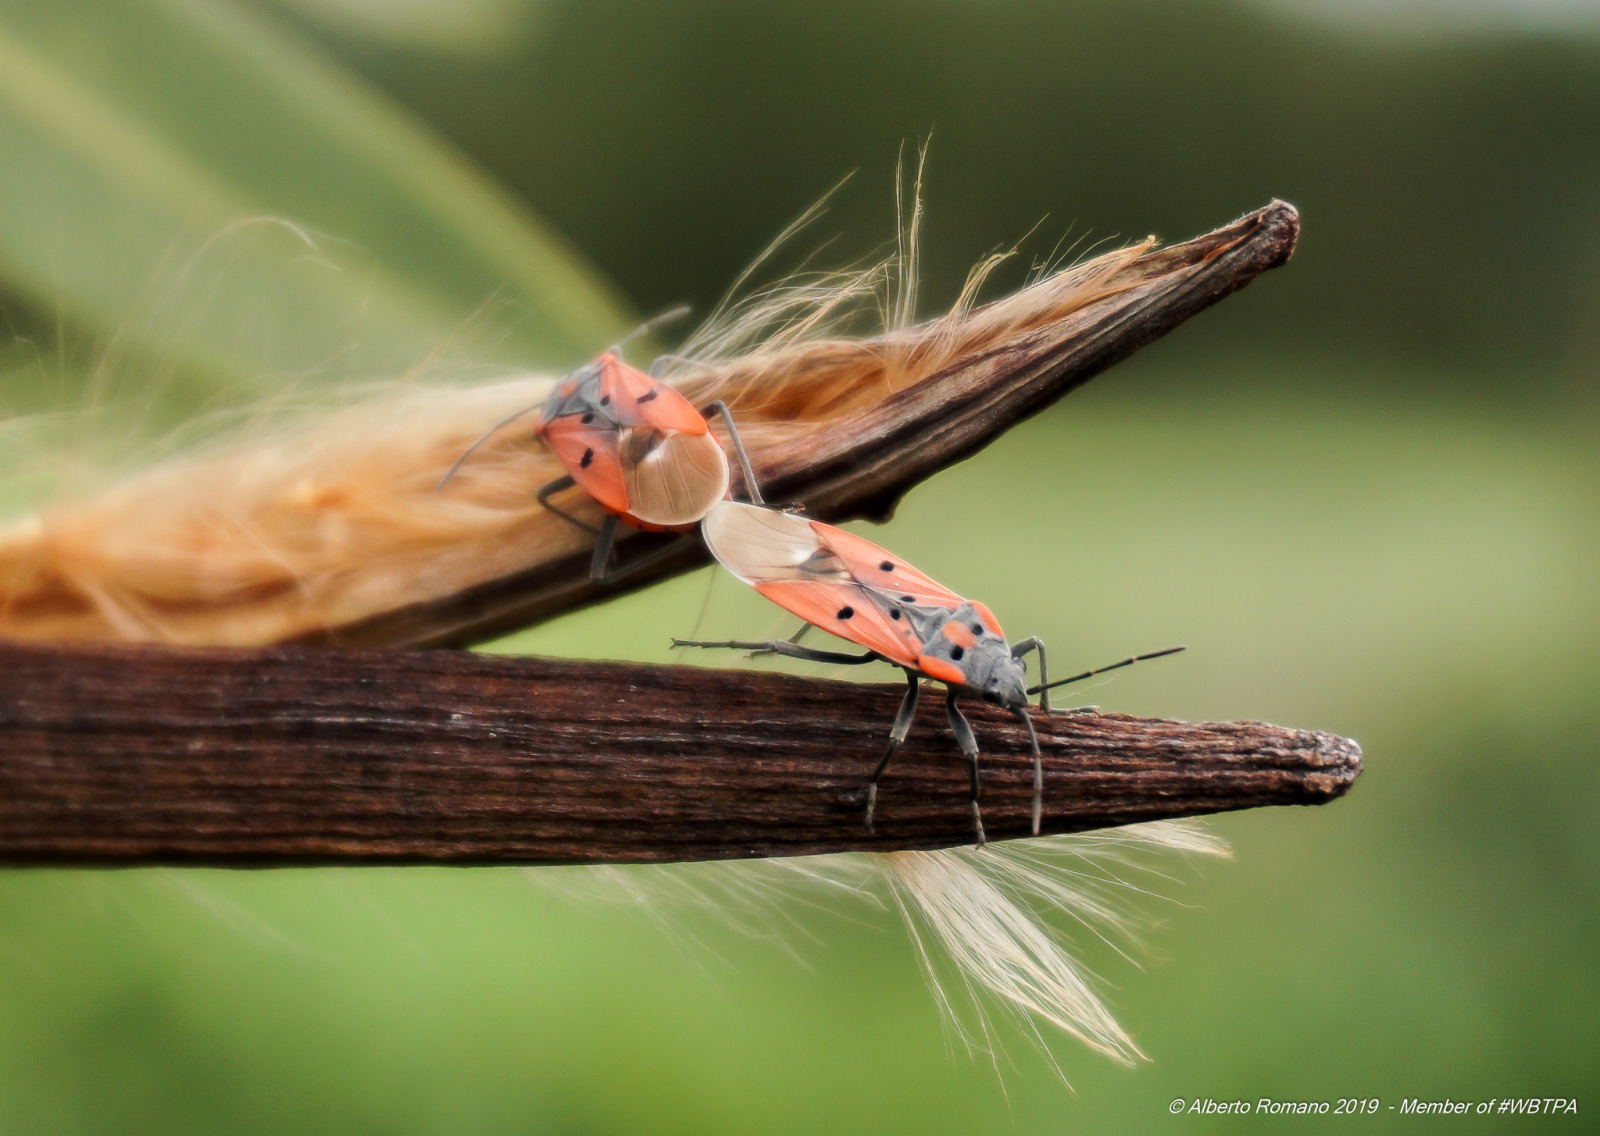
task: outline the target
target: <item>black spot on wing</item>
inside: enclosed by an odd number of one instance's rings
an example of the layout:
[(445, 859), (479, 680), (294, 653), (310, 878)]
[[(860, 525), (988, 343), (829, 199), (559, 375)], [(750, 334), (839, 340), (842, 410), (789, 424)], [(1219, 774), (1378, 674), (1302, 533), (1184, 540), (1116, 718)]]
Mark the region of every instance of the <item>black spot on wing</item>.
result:
[(981, 623), (973, 623), (971, 628), (975, 635), (981, 636), (986, 633), (986, 629)]
[(657, 398), (660, 392), (658, 388), (653, 388), (645, 394), (636, 399), (636, 404), (644, 404)]
[(902, 618), (902, 611), (897, 607), (891, 607), (889, 612), (891, 619), (898, 621)]
[(879, 568), (881, 571), (888, 572), (894, 572), (896, 565), (891, 561), (886, 560), (880, 563)]
[(964, 657), (965, 649), (960, 646), (953, 646), (950, 651), (950, 656), (952, 660), (959, 661)]
[(853, 607), (845, 606), (836, 613), (836, 618), (842, 621), (849, 620), (855, 613)]
[(580, 461), (580, 468), (586, 469), (591, 465), (595, 452), (593, 448), (587, 448), (584, 453)]

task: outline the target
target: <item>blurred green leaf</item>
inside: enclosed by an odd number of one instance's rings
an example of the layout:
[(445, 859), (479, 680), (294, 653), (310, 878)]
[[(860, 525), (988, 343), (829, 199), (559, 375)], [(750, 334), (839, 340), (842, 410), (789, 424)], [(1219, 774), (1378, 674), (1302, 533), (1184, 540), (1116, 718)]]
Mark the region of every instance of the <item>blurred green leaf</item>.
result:
[(524, 47), (545, 0), (275, 0), (279, 4), (331, 30), (405, 47), (473, 58), (499, 57)]
[(365, 377), (412, 369), (443, 350), (470, 363), (562, 364), (590, 352), (625, 322), (615, 298), (578, 257), (425, 128), (281, 27), (226, 0), (0, 0), (0, 282), (34, 306), (45, 334), (87, 334), (102, 373), (108, 357), (203, 385), (255, 389), (288, 376)]

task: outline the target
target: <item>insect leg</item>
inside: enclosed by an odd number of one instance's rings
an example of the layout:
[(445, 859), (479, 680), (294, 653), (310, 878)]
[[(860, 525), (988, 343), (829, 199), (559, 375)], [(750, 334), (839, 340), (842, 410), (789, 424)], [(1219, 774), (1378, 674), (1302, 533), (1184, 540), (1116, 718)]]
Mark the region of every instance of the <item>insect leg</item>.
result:
[(716, 400), (711, 404), (706, 413), (708, 417), (712, 413), (720, 414), (728, 428), (730, 437), (744, 478), (746, 493), (751, 504), (761, 506), (764, 502), (754, 475), (752, 467), (733, 418), (726, 404), (721, 400)]
[(597, 539), (591, 564), (590, 578), (597, 583), (607, 584), (640, 570), (679, 550), (683, 546), (681, 540), (669, 544), (613, 571), (609, 570), (609, 564), (615, 549), (615, 534), (619, 522), (616, 516), (609, 514), (598, 529), (561, 509), (549, 502), (550, 495), (572, 487), (576, 483), (571, 476), (564, 476), (542, 487), (535, 496), (543, 507), (572, 524), (596, 535)]
[(856, 655), (811, 649), (786, 641), (687, 641), (674, 638), (671, 642), (673, 647), (693, 647), (747, 650), (781, 655), (809, 661), (842, 665), (859, 665), (877, 660), (879, 656), (873, 652)]
[[(795, 644), (799, 642), (801, 638), (807, 634), (815, 626), (807, 622), (803, 622), (794, 634), (789, 637), (786, 641), (791, 644)], [(772, 653), (764, 651), (752, 652), (757, 655)]]
[(908, 688), (893, 723), (886, 752), (870, 776), (867, 789), (865, 826), (868, 832), (872, 832), (878, 782), (906, 737), (913, 722), (919, 697), (921, 676), (913, 670), (906, 669)]
[[(1040, 709), (1046, 713), (1053, 713), (1049, 697), (1049, 689), (1076, 680), (1068, 680), (1052, 683), (1048, 678), (1045, 647), (1039, 637), (1031, 637), (1016, 644), (1012, 653), (1014, 658), (1019, 658), (1031, 650), (1036, 651), (1038, 655), (1039, 677), (1040, 681), (1038, 685), (1030, 689), (1028, 693), (1038, 692)], [(1094, 713), (1098, 711), (1098, 706), (1080, 706), (1059, 712), (1068, 716), (1086, 713)], [(1036, 810), (1035, 834), (1037, 834), (1037, 808)], [(1078, 679), (1085, 677), (1080, 675)]]
[(542, 507), (574, 525), (592, 534), (599, 535), (600, 529), (570, 514), (551, 503), (549, 499), (552, 495), (573, 487), (576, 483), (572, 476), (563, 476), (545, 485), (536, 492), (536, 499)]
[(969, 759), (971, 771), (971, 808), (975, 829), (977, 846), (981, 848), (987, 843), (983, 826), (979, 801), (980, 794), (979, 751), (977, 743), (969, 724), (957, 706), (955, 689), (950, 689), (947, 694), (946, 703), (947, 719), (962, 752)]
[(860, 665), (879, 660), (880, 656), (871, 651), (856, 655), (810, 648), (785, 641), (766, 644), (777, 654), (802, 660), (840, 665)]
[(1041, 750), (1037, 735), (1025, 708), (1017, 708), (1014, 712), (1023, 723), (1028, 733), (1033, 763), (1034, 782), (1033, 786), (1034, 792), (1032, 806), (1032, 834), (1036, 836), (1040, 834), (1042, 811), (1043, 779)]
[(1018, 642), (1012, 647), (1012, 657), (1019, 660), (1030, 651), (1037, 652), (1040, 683), (1040, 708), (1047, 713), (1051, 712), (1048, 691), (1050, 685), (1048, 680), (1045, 648), (1042, 640), (1035, 636)]
[(608, 515), (600, 527), (591, 565), (590, 576), (592, 580), (601, 581), (606, 578), (607, 570), (614, 548), (615, 533), (619, 522), (615, 515)]
[(610, 584), (644, 569), (681, 551), (686, 543), (694, 539), (693, 534), (683, 534), (680, 538), (672, 541), (657, 549), (593, 578), (599, 584)]

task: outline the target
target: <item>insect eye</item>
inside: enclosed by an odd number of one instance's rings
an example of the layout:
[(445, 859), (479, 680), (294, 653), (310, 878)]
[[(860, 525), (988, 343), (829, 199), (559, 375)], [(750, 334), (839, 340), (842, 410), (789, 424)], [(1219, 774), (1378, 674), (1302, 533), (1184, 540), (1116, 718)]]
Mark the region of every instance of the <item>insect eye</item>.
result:
[(891, 561), (886, 560), (880, 563), (879, 567), (881, 571), (888, 572), (892, 572), (895, 568), (895, 564)]
[(837, 612), (836, 618), (842, 621), (851, 619), (855, 613), (851, 606), (845, 606)]
[(961, 646), (956, 646), (951, 649), (951, 658), (956, 661), (960, 661), (964, 657), (965, 651)]

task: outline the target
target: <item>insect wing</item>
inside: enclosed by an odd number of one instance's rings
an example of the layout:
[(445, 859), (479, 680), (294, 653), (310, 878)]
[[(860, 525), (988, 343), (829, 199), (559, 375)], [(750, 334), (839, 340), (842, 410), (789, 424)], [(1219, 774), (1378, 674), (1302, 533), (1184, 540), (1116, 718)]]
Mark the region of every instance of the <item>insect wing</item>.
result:
[(714, 506), (701, 529), (714, 556), (735, 575), (784, 608), (824, 630), (866, 647), (894, 662), (915, 667), (922, 643), (901, 611), (872, 590), (859, 584), (845, 560), (824, 542), (818, 528), (832, 532), (841, 531), (788, 514), (725, 500)]
[(819, 551), (819, 542), (808, 521), (783, 512), (725, 500), (709, 511), (702, 524), (702, 534), (713, 556), (732, 574), (747, 584), (807, 577), (802, 567), (815, 559)]
[(706, 435), (709, 431), (705, 418), (684, 395), (609, 354), (601, 357), (599, 391), (600, 403), (622, 427), (648, 426), (691, 435)]
[(900, 602), (953, 611), (969, 603), (986, 628), (996, 636), (1004, 637), (1004, 633), (990, 610), (983, 604), (965, 599), (868, 540), (832, 526), (813, 521), (812, 525), (824, 542), (835, 550), (858, 582)]
[(876, 596), (857, 585), (823, 581), (800, 580), (757, 583), (755, 588), (769, 599), (822, 630), (865, 647), (896, 663), (915, 666), (922, 645), (903, 617), (896, 620), (879, 603)]
[(872, 542), (833, 526), (811, 520), (811, 525), (821, 541), (834, 551), (858, 583), (899, 598), (901, 602), (955, 609), (965, 602), (963, 598), (941, 585)]
[(629, 515), (645, 523), (667, 527), (691, 525), (702, 518), (726, 495), (729, 483), (729, 464), (718, 440), (708, 432), (694, 434), (644, 426), (624, 429), (617, 442), (619, 466)]
[(618, 452), (618, 433), (605, 424), (583, 424), (578, 417), (564, 415), (548, 422), (543, 432), (546, 442), (577, 484), (610, 511), (626, 514), (629, 510), (628, 492)]

